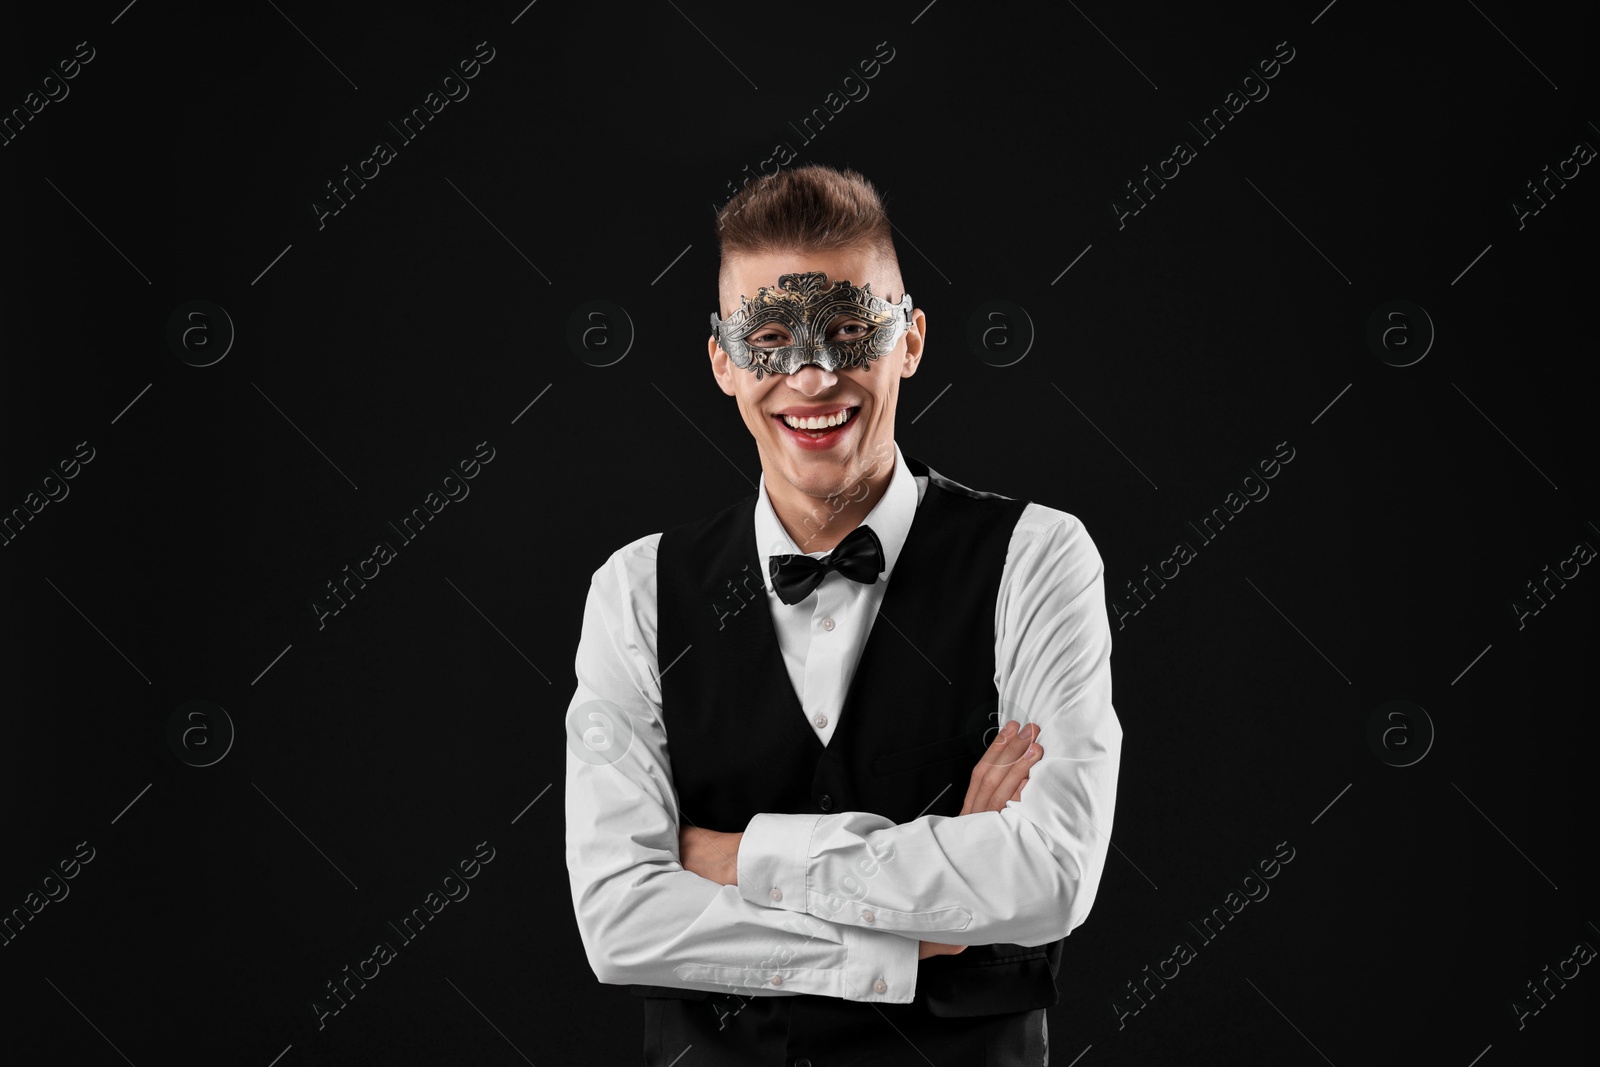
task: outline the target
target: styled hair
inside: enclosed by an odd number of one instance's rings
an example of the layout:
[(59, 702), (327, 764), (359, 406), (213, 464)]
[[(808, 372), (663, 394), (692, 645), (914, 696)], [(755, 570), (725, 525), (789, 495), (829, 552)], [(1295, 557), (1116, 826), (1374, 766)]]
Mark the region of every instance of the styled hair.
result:
[(899, 267), (888, 218), (881, 196), (872, 183), (856, 171), (811, 164), (754, 179), (740, 189), (716, 215), (722, 262), (735, 253), (767, 253), (789, 250), (829, 252), (847, 248), (868, 248)]

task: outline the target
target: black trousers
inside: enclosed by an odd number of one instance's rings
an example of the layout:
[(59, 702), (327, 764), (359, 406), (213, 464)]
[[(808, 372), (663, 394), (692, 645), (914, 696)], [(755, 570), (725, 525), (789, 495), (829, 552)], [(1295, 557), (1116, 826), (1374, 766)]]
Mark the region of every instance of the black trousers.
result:
[(703, 1001), (644, 997), (645, 1019), (644, 1064), (648, 1067), (918, 1067), (1041, 1067), (1048, 1064), (1048, 1038), (1044, 1008), (1010, 1014), (966, 1017), (941, 1017), (930, 1014), (918, 1000), (910, 1004), (873, 1004), (810, 995), (754, 998), (715, 994)]

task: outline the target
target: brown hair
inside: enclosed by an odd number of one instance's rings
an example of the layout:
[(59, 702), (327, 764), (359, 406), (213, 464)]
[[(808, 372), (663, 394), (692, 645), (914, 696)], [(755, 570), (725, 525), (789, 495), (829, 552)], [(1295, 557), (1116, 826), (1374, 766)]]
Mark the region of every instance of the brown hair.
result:
[(870, 248), (899, 267), (889, 222), (880, 194), (870, 181), (856, 171), (811, 164), (754, 179), (740, 189), (716, 215), (722, 261), (739, 252), (766, 253), (791, 249), (824, 252), (856, 247)]

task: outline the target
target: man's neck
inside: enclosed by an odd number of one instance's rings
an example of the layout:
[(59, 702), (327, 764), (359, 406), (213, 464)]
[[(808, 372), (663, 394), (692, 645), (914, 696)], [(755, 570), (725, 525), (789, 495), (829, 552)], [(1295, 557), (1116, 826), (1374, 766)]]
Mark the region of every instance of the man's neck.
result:
[(850, 480), (831, 496), (820, 498), (804, 493), (782, 478), (766, 477), (765, 484), (767, 494), (778, 520), (802, 553), (829, 552), (847, 535), (856, 529), (882, 498), (894, 474), (895, 456), (891, 447), (886, 462), (852, 468)]

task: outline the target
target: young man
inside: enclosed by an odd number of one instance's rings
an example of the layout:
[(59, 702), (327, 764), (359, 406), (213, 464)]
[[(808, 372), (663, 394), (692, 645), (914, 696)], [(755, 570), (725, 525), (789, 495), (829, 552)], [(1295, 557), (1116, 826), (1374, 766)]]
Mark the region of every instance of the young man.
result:
[(757, 493), (710, 517), (642, 538), (614, 552), (591, 580), (568, 719), (567, 860), (577, 920), (589, 963), (602, 983), (627, 984), (644, 999), (646, 1064), (822, 1067), (837, 1064), (1042, 1065), (1048, 1056), (1044, 1009), (1054, 1003), (1063, 939), (1086, 918), (1096, 895), (1112, 829), (1122, 732), (1111, 703), (1110, 646), (1100, 556), (1082, 524), (1068, 513), (963, 486), (902, 455), (893, 438), (900, 381), (915, 373), (925, 350), (926, 316), (905, 293), (887, 219), (876, 191), (858, 174), (811, 166), (752, 181), (720, 212), (720, 312), (711, 318), (710, 371), (753, 435), (763, 471)]

